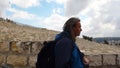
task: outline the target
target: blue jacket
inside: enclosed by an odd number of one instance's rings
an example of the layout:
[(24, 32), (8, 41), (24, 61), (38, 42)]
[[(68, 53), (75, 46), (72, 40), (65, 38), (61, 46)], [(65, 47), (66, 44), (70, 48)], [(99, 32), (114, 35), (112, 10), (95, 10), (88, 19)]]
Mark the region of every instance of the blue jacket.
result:
[(78, 48), (75, 42), (73, 42), (73, 41), (70, 37), (70, 36), (67, 32), (63, 32), (57, 35), (56, 36), (56, 40), (60, 40), (56, 43), (55, 50), (55, 68), (84, 68), (83, 57), (83, 55)]

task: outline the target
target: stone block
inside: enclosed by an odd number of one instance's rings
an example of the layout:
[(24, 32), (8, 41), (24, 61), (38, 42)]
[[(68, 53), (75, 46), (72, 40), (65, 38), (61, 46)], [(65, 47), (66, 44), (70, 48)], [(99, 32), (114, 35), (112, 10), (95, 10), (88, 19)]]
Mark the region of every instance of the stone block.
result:
[(43, 46), (42, 42), (34, 42), (32, 45), (32, 54), (38, 54)]
[(120, 68), (120, 54), (118, 54), (117, 59), (117, 64)]
[(30, 56), (29, 59), (29, 63), (30, 67), (35, 67), (36, 62), (37, 60), (37, 56)]
[(9, 64), (15, 66), (21, 66), (22, 67), (27, 65), (27, 57), (26, 56), (16, 55), (9, 55), (7, 58), (7, 64)]
[(9, 64), (5, 64), (0, 67), (5, 68), (13, 68), (15, 67)]
[(116, 65), (116, 55), (114, 54), (104, 54), (103, 57), (103, 65)]
[(9, 42), (0, 42), (0, 52), (2, 53), (9, 52)]
[(100, 55), (88, 55), (86, 56), (90, 61), (90, 66), (101, 66), (102, 64), (102, 56)]
[(4, 55), (0, 55), (0, 65), (6, 64), (5, 63), (5, 56)]
[(30, 54), (30, 50), (31, 42), (11, 42), (11, 48), (13, 53), (28, 54)]

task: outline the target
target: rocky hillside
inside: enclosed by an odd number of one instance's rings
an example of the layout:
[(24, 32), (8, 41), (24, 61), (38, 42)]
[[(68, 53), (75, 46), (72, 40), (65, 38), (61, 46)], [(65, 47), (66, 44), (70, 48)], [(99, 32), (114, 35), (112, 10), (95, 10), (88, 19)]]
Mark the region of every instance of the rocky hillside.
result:
[(28, 26), (29, 25), (18, 24), (8, 19), (6, 19), (0, 18), (0, 41), (40, 41), (53, 39), (55, 35), (55, 34), (59, 33), (56, 31), (48, 30), (44, 28), (39, 28)]
[(91, 54), (95, 55), (102, 54), (120, 54), (120, 47), (111, 45), (108, 45), (100, 43), (92, 42), (87, 40), (81, 39), (77, 39), (77, 43), (80, 50), (86, 54), (88, 55)]
[[(8, 19), (6, 19), (0, 18), (0, 41), (41, 41), (54, 39), (55, 34), (59, 33), (60, 32), (44, 29), (46, 28), (37, 28), (21, 24), (18, 24)], [(83, 39), (77, 39), (77, 42), (78, 46), (81, 50), (83, 52), (86, 54), (117, 54), (115, 53), (120, 54), (120, 47), (112, 46), (103, 44), (99, 44), (94, 42), (87, 41)]]

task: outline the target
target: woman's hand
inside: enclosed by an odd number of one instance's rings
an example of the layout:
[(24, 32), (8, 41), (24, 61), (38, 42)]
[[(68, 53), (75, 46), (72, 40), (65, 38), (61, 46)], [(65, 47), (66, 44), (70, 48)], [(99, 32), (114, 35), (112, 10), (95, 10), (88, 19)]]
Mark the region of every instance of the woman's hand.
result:
[(84, 62), (84, 64), (87, 64), (85, 65), (89, 64), (90, 60), (89, 62), (89, 59), (84, 56), (83, 58)]

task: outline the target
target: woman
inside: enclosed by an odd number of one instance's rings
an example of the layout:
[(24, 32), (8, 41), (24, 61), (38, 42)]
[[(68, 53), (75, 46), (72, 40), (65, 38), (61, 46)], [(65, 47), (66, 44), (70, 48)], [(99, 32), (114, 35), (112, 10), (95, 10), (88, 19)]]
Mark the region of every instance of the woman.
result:
[(86, 63), (87, 65), (89, 64), (89, 60), (86, 58), (85, 58), (83, 53), (81, 52), (80, 51), (77, 46), (75, 42), (76, 41), (76, 37), (79, 36), (82, 30), (80, 22), (80, 19), (78, 18), (73, 17), (69, 19), (65, 22), (65, 23), (63, 27), (63, 32), (59, 33), (61, 34), (56, 35), (56, 40), (60, 40), (56, 43), (55, 50), (55, 68), (85, 68)]

